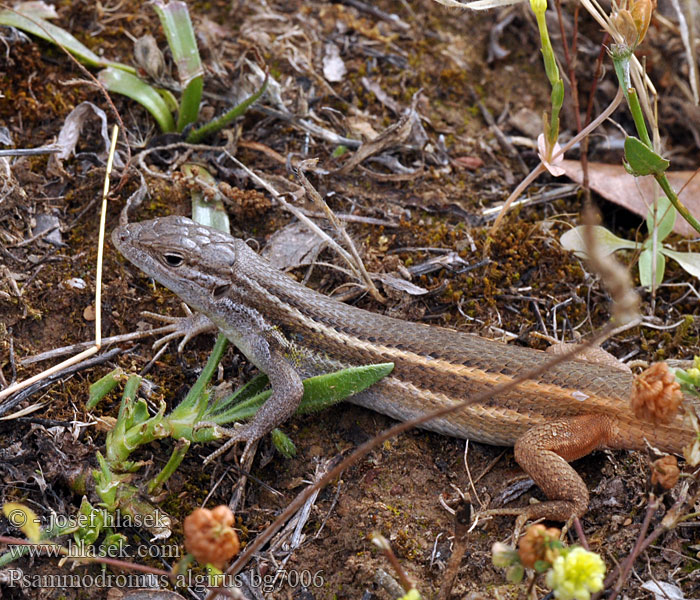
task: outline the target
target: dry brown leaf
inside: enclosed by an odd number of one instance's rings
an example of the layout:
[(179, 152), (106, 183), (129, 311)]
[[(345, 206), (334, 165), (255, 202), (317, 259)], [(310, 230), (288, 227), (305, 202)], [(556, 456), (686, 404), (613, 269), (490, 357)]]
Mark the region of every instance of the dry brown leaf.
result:
[[(627, 173), (622, 165), (617, 165), (601, 163), (589, 163), (589, 184), (592, 189), (606, 199), (627, 209), (643, 218), (648, 214), (648, 204), (653, 200), (654, 180), (651, 176), (637, 178), (637, 183), (633, 176)], [(696, 218), (700, 218), (700, 176), (695, 176), (679, 195), (681, 201)], [(666, 174), (673, 189), (678, 193), (693, 175), (694, 171), (670, 171)], [(560, 165), (565, 171), (567, 176), (578, 183), (582, 183), (583, 176), (580, 162), (571, 160), (564, 160)], [(698, 234), (684, 219), (679, 216), (676, 220), (673, 231), (686, 237), (692, 237)]]
[(453, 166), (460, 168), (464, 168), (470, 170), (476, 170), (483, 166), (484, 164), (483, 160), (476, 156), (459, 156), (452, 160)]

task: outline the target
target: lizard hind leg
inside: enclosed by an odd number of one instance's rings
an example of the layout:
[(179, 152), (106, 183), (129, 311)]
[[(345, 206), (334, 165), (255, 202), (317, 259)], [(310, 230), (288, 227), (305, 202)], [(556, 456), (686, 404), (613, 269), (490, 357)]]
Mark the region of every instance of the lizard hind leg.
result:
[(569, 462), (584, 456), (594, 450), (605, 446), (610, 436), (611, 426), (610, 419), (603, 415), (583, 415), (558, 420), (534, 427), (521, 436), (517, 441), (514, 448), (516, 460), (548, 497), (548, 501), (526, 507), (521, 516), (530, 519), (544, 518), (559, 521), (566, 521), (573, 516), (581, 517), (588, 508), (589, 494), (585, 483)]

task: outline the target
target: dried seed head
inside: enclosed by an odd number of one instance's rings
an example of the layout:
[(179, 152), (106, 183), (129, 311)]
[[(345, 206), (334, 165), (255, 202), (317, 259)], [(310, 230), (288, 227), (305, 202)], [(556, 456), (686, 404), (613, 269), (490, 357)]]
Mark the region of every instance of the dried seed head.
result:
[(667, 364), (662, 362), (653, 364), (634, 379), (634, 388), (631, 403), (635, 416), (643, 420), (656, 424), (662, 424), (669, 423), (676, 414), (682, 399), (682, 395), (679, 384), (669, 369)]
[(552, 564), (559, 554), (559, 548), (551, 542), (558, 542), (561, 531), (556, 528), (547, 528), (541, 524), (537, 524), (529, 527), (524, 535), (520, 540), (518, 546), (518, 554), (523, 565), (527, 568), (534, 568), (536, 562), (542, 561)]
[(637, 44), (641, 43), (647, 32), (651, 19), (652, 14), (655, 9), (657, 4), (656, 0), (633, 0), (631, 4), (630, 11), (638, 32)]
[(622, 37), (624, 41), (624, 45), (633, 51), (643, 40), (647, 32), (653, 11), (656, 7), (656, 0), (629, 0), (629, 2), (625, 2), (618, 8), (614, 8), (611, 15), (612, 24), (617, 31)]
[(233, 529), (234, 517), (230, 509), (223, 504), (211, 510), (202, 508), (194, 510), (185, 520), (184, 525), (185, 545), (187, 549), (197, 560), (202, 565), (210, 563), (221, 570), (239, 550), (240, 544), (237, 535)]
[(636, 46), (638, 37), (638, 31), (631, 13), (627, 10), (620, 10), (612, 13), (612, 22), (614, 27), (622, 37), (626, 46), (633, 49)]
[(658, 485), (667, 490), (673, 488), (678, 481), (680, 472), (678, 466), (676, 456), (667, 455), (653, 462), (652, 467), (652, 475), (651, 477), (653, 485)]

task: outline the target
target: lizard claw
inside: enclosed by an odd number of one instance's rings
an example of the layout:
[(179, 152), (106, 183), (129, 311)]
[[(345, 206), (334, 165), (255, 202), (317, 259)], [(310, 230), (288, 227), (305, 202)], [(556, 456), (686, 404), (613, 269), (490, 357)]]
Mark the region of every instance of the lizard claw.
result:
[(224, 444), (206, 457), (203, 464), (206, 465), (225, 453), (231, 448), (239, 442), (245, 441), (246, 443), (240, 462), (244, 464), (247, 460), (252, 448), (259, 440), (260, 436), (255, 428), (248, 425), (242, 426), (238, 426), (232, 429), (223, 428), (213, 423), (207, 422), (201, 422), (196, 425), (194, 430), (205, 427), (214, 427), (218, 435), (228, 438)]
[(174, 339), (182, 337), (182, 339), (178, 346), (178, 353), (181, 353), (188, 342), (199, 334), (209, 332), (215, 332), (217, 329), (208, 317), (200, 313), (193, 313), (185, 303), (183, 306), (186, 316), (182, 317), (163, 315), (144, 310), (141, 314), (150, 318), (173, 325), (173, 331), (156, 340), (153, 344), (152, 349), (157, 350)]
[(161, 314), (148, 311), (142, 311), (141, 315), (147, 316), (153, 319), (166, 323), (171, 323), (175, 324), (180, 322), (184, 318), (192, 317), (194, 314), (187, 304), (181, 302), (181, 306), (186, 315), (185, 317), (179, 317)]

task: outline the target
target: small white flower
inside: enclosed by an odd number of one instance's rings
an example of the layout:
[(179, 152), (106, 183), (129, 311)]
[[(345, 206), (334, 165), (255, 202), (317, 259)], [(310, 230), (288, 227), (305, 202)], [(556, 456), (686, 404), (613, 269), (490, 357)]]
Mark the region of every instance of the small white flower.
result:
[(437, 2), (445, 6), (453, 8), (466, 8), (474, 10), (485, 10), (493, 8), (497, 8), (522, 2), (527, 0), (474, 0), (470, 2), (463, 2), (456, 0), (434, 0)]
[(555, 143), (550, 156), (559, 154), (552, 161), (547, 155), (547, 151), (545, 137), (543, 133), (538, 136), (538, 155), (543, 164), (553, 177), (558, 177), (563, 175), (567, 172), (563, 168), (557, 165), (562, 163), (564, 159), (559, 143)]

